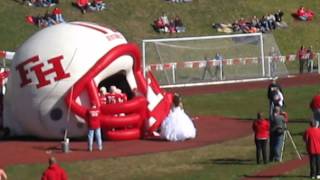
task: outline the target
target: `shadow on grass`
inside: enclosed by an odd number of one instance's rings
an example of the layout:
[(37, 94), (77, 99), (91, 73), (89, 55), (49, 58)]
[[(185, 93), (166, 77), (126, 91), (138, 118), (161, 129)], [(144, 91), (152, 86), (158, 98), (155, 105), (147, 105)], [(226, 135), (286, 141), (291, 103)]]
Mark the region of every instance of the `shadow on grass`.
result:
[(255, 164), (255, 160), (251, 159), (244, 159), (228, 158), (224, 158), (220, 159), (210, 159), (206, 161), (202, 162), (199, 163), (204, 164), (211, 164), (228, 165), (232, 164), (237, 165), (250, 165)]

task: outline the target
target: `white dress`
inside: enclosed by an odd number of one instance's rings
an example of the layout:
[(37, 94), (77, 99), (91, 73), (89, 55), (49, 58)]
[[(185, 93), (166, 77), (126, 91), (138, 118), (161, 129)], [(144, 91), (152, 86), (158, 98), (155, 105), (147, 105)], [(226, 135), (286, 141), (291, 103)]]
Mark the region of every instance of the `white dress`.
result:
[(163, 122), (161, 126), (160, 136), (165, 139), (171, 141), (183, 141), (183, 140), (195, 138), (196, 134), (196, 129), (192, 121), (189, 117), (184, 111), (181, 107), (176, 107), (172, 109), (167, 117)]

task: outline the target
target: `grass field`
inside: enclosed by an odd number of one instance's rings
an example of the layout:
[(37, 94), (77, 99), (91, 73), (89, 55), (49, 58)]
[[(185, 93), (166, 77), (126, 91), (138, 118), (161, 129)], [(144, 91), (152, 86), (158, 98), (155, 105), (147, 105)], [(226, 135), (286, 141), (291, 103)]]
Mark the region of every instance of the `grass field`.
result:
[[(180, 4), (167, 3), (162, 0), (104, 0), (111, 6), (107, 11), (82, 15), (79, 10), (71, 6), (72, 0), (62, 0), (59, 6), (63, 9), (65, 20), (70, 21), (80, 20), (94, 22), (111, 27), (116, 28), (126, 36), (128, 40), (140, 44), (142, 39), (193, 36), (215, 35), (220, 34), (211, 28), (212, 22), (231, 22), (241, 17), (247, 18), (256, 15), (260, 17), (265, 14), (281, 9), (286, 13), (284, 19), (288, 24), (289, 28), (276, 30), (272, 32), (276, 39), (282, 54), (295, 53), (301, 44), (312, 45), (317, 52), (320, 47), (320, 27), (318, 14), (320, 14), (320, 1), (314, 0), (243, 0), (239, 1), (229, 0), (196, 0), (192, 3)], [(244, 176), (265, 168), (265, 166), (255, 166), (254, 149), (252, 136), (196, 149), (145, 155), (132, 157), (113, 158), (93, 161), (80, 161), (72, 163), (61, 163), (67, 171), (71, 179), (81, 179), (86, 180), (95, 179), (157, 179), (239, 179)], [(253, 119), (257, 111), (267, 112), (266, 90), (253, 90), (228, 93), (212, 94), (184, 97), (185, 110), (193, 115), (217, 115), (247, 119)], [(14, 0), (0, 0), (0, 49), (13, 51), (32, 34), (40, 29), (27, 23), (24, 18), (28, 15), (44, 14), (47, 9), (26, 7)], [(285, 90), (286, 101), (291, 123), (289, 127), (300, 151), (305, 153), (301, 135), (311, 114), (308, 105), (311, 98), (319, 88), (319, 86), (302, 86), (294, 88), (289, 88)], [(150, 24), (163, 12), (167, 12), (171, 16), (178, 14), (182, 19), (187, 28), (187, 33), (172, 35), (155, 33)], [(42, 171), (46, 168), (46, 164), (37, 164), (33, 165), (20, 165), (5, 167), (10, 179), (39, 179)], [(310, 8), (317, 14), (313, 22), (302, 22), (294, 20), (290, 14), (296, 10), (300, 5)], [(298, 176), (289, 179), (303, 179), (299, 177), (308, 174), (308, 168), (302, 168), (292, 173)], [(288, 146), (288, 151), (285, 157), (287, 159), (296, 158), (292, 148)], [(277, 179), (288, 179), (285, 177)]]

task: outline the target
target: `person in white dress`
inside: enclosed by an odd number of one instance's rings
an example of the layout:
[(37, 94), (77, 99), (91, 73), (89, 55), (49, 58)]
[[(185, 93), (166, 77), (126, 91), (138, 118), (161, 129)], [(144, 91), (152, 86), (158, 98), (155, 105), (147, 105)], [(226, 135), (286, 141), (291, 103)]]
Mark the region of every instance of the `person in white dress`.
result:
[(192, 139), (196, 137), (196, 129), (190, 117), (184, 112), (180, 96), (176, 93), (173, 97), (173, 106), (169, 114), (163, 122), (161, 126), (160, 132), (160, 136), (165, 139), (169, 141), (183, 141), (188, 139)]

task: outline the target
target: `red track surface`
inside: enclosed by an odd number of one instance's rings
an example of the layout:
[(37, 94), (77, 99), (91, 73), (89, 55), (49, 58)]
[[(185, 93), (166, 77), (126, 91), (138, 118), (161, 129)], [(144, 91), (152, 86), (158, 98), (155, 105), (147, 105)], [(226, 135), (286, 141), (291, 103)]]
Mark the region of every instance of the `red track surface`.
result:
[(64, 161), (85, 160), (105, 158), (121, 156), (137, 155), (142, 154), (176, 150), (197, 147), (211, 144), (246, 136), (251, 133), (251, 124), (247, 121), (242, 121), (220, 117), (200, 117), (196, 122), (196, 126), (198, 131), (197, 138), (195, 139), (182, 142), (170, 142), (159, 140), (140, 140), (111, 142), (109, 141), (104, 143), (104, 150), (101, 152), (97, 151), (91, 152), (87, 152), (87, 145), (85, 141), (79, 142), (71, 142), (71, 148), (72, 152), (66, 154), (62, 152), (60, 143), (53, 141), (50, 142), (46, 141), (1, 141), (0, 146), (1, 151), (0, 158), (0, 167), (16, 164), (25, 163), (29, 163), (46, 162), (51, 151), (58, 159)]
[[(166, 151), (171, 151), (181, 149), (192, 148), (221, 142), (246, 136), (251, 134), (251, 121), (242, 121), (220, 117), (200, 117), (196, 122), (198, 134), (197, 138), (193, 140), (182, 142), (169, 142), (157, 140), (143, 140), (112, 142), (104, 142), (104, 149), (101, 153), (97, 151), (90, 153), (85, 150), (87, 146), (85, 141), (79, 142), (71, 142), (71, 148), (72, 152), (66, 154), (61, 152), (61, 146), (59, 142), (51, 141), (23, 141), (19, 140), (1, 141), (0, 146), (1, 151), (0, 158), (0, 167), (16, 164), (46, 162), (51, 152), (60, 160), (65, 161), (84, 160), (106, 158), (112, 157), (136, 155)], [(266, 88), (270, 81), (254, 82), (219, 85), (192, 87), (178, 88), (173, 90), (184, 95), (188, 95), (208, 93), (215, 93), (251, 89)], [(248, 178), (252, 179), (271, 178), (279, 175), (305, 164), (308, 160), (304, 159), (303, 161), (297, 161), (298, 163), (287, 162), (276, 165), (265, 171), (256, 174)], [(278, 82), (284, 87), (299, 86), (309, 84), (320, 84), (320, 79), (318, 74), (309, 74), (308, 75), (279, 79)], [(281, 171), (276, 170), (281, 168)]]

